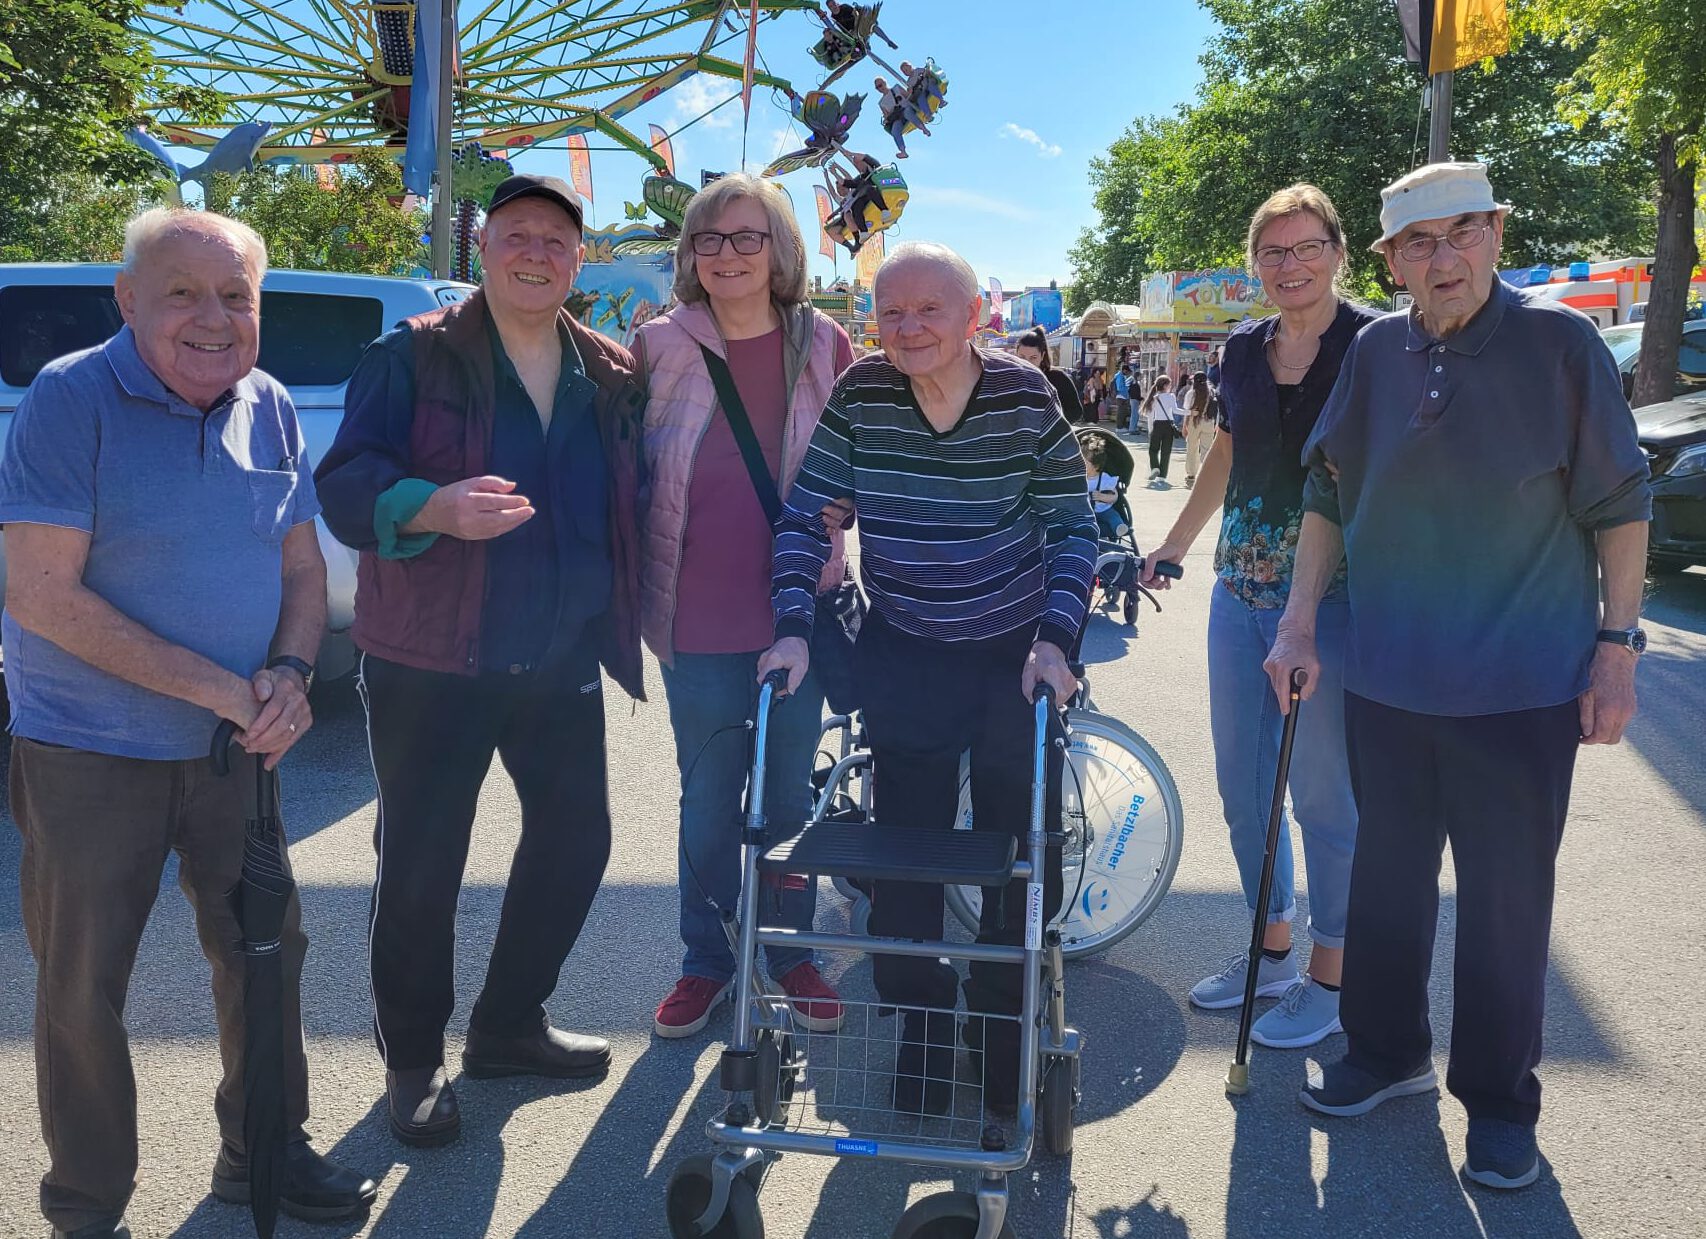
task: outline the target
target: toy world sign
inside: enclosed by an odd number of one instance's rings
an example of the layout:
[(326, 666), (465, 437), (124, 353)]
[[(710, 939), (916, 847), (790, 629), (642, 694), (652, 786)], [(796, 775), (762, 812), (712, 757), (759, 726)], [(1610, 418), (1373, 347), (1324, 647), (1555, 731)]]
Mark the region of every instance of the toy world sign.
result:
[(1252, 317), (1262, 317), (1276, 312), (1258, 282), (1241, 269), (1222, 268), (1197, 271), (1161, 273), (1147, 278), (1142, 285), (1141, 310), (1142, 322), (1208, 325), (1227, 325)]

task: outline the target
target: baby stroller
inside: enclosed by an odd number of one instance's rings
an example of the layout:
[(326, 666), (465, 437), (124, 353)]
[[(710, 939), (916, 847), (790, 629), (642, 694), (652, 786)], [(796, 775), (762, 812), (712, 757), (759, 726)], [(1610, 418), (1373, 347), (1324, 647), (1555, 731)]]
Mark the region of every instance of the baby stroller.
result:
[[(1124, 623), (1135, 626), (1138, 595), (1146, 596), (1160, 609), (1155, 597), (1138, 582), (1144, 560), (1135, 540), (1127, 494), (1135, 469), (1135, 462), (1127, 446), (1113, 430), (1094, 425), (1079, 425), (1073, 430), (1087, 461), (1100, 454), (1102, 471), (1118, 479), (1117, 496), (1107, 511), (1098, 515), (1098, 524), (1101, 528), (1092, 598), (1094, 606), (1098, 590), (1102, 604), (1110, 610), (1119, 606)], [(1171, 565), (1162, 565), (1157, 571), (1167, 572)]]

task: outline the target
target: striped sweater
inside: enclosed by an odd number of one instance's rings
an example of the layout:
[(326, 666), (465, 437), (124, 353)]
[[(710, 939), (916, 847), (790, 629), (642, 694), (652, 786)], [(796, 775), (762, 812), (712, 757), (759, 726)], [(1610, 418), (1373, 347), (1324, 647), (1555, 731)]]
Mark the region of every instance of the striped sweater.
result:
[(873, 609), (895, 627), (914, 636), (941, 641), (982, 640), (1025, 629), (1069, 652), (1085, 619), (1098, 536), (1087, 498), (1084, 461), (1052, 387), (1039, 370), (1008, 355), (981, 353), (983, 373), (957, 426), (942, 435), (931, 429), (903, 374), (880, 355), (857, 362), (841, 376), (826, 406), (779, 521), (773, 561), (773, 597), (777, 638), (810, 635), (818, 577), (831, 549), (820, 512), (832, 500), (852, 499), (858, 515), (862, 580)]

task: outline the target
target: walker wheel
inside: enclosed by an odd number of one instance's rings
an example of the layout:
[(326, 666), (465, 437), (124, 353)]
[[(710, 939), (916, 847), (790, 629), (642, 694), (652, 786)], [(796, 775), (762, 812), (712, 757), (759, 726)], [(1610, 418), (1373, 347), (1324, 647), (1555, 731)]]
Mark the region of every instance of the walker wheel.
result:
[(666, 1190), (666, 1216), (672, 1239), (764, 1239), (764, 1227), (754, 1186), (745, 1174), (736, 1175), (731, 1182), (728, 1203), (723, 1214), (707, 1232), (699, 1230), (696, 1223), (712, 1196), (712, 1155), (699, 1153), (682, 1161), (670, 1176)]
[(831, 879), (833, 888), (846, 900), (853, 902), (863, 898), (862, 892), (848, 879), (844, 877), (838, 876)]
[(850, 933), (861, 936), (868, 936), (870, 931), (870, 920), (872, 908), (869, 898), (861, 896), (852, 905), (850, 909)]
[(797, 1080), (792, 1036), (784, 1032), (779, 1036), (769, 1028), (760, 1032), (757, 1039), (757, 1082), (754, 1101), (760, 1118), (768, 1124), (778, 1123), (786, 1114), (795, 1091)]
[[(906, 1210), (891, 1233), (891, 1239), (977, 1239), (979, 1216), (976, 1196), (970, 1192), (948, 1191), (925, 1197)], [(1004, 1222), (997, 1239), (1018, 1239), (1010, 1222)]]
[(1128, 593), (1123, 604), (1122, 617), (1124, 624), (1131, 626), (1135, 626), (1137, 622), (1137, 595)]
[(1052, 1155), (1069, 1156), (1073, 1150), (1075, 1109), (1079, 1099), (1080, 1067), (1078, 1058), (1059, 1057), (1050, 1060), (1045, 1066), (1041, 1085), (1039, 1107), (1039, 1123), (1045, 1146)]

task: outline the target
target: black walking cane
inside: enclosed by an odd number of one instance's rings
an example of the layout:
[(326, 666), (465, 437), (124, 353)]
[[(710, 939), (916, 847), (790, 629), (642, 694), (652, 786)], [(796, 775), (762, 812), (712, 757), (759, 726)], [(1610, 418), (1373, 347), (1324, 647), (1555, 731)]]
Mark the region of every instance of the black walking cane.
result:
[(1228, 1096), (1244, 1095), (1249, 1089), (1248, 1056), (1258, 975), (1267, 923), (1267, 909), (1271, 894), (1290, 763), (1301, 700), (1301, 690), (1307, 682), (1307, 673), (1300, 667), (1291, 671), (1288, 694), (1289, 706), (1283, 730), (1274, 790), (1267, 830), (1264, 860), (1259, 884), (1235, 1054), (1225, 1079), (1225, 1090)]

